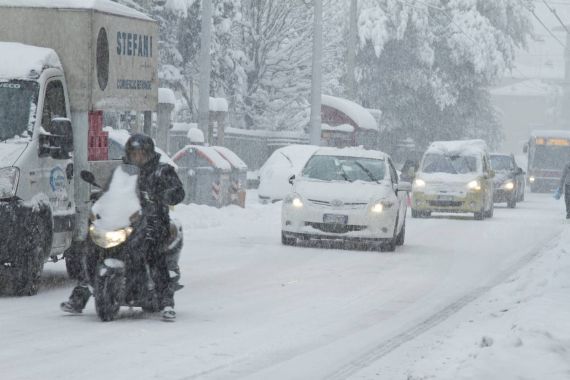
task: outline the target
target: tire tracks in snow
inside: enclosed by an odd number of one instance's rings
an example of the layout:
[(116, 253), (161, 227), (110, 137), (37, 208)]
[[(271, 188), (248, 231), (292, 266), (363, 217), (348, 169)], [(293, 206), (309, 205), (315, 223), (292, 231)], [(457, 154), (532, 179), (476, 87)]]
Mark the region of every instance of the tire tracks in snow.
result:
[(549, 234), (546, 238), (536, 245), (527, 253), (498, 275), (486, 285), (477, 288), (453, 302), (421, 322), (372, 348), (367, 352), (331, 373), (326, 376), (327, 379), (346, 379), (361, 370), (369, 366), (406, 343), (414, 339), (443, 322), (492, 289), (508, 280), (510, 277), (539, 256), (555, 246), (562, 232), (558, 230), (556, 232)]

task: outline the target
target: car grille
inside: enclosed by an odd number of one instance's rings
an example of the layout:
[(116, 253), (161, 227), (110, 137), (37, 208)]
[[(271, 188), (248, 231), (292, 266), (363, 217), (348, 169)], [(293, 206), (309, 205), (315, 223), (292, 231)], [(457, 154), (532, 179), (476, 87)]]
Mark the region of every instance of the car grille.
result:
[(429, 202), (430, 206), (437, 207), (460, 207), (462, 206), (464, 202), (458, 201), (441, 201), (437, 200), (435, 201), (431, 201)]
[(319, 200), (309, 199), (310, 202), (315, 205), (323, 207), (335, 208), (336, 209), (359, 209), (364, 208), (369, 204), (367, 203), (360, 202), (344, 203), (340, 205), (334, 205), (331, 203), (332, 202)]
[(351, 225), (346, 225), (326, 223), (320, 223), (306, 222), (304, 225), (312, 227), (319, 230), (323, 232), (332, 233), (336, 233), (340, 234), (345, 233), (365, 230), (367, 226)]

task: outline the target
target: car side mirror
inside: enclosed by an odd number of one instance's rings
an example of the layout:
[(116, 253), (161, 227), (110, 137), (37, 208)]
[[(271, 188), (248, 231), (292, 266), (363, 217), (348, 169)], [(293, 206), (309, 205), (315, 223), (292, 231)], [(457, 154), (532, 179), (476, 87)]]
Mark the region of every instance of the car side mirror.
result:
[(293, 175), (289, 177), (288, 182), (292, 185), (293, 185), (296, 177), (297, 176)]
[(412, 184), (408, 182), (400, 182), (397, 186), (396, 191), (399, 192), (411, 192), (412, 190)]
[(524, 145), (523, 148), (523, 153), (526, 153), (524, 154), (528, 153), (528, 143)]
[(516, 175), (520, 175), (524, 174), (524, 172), (522, 168), (518, 167), (515, 171)]

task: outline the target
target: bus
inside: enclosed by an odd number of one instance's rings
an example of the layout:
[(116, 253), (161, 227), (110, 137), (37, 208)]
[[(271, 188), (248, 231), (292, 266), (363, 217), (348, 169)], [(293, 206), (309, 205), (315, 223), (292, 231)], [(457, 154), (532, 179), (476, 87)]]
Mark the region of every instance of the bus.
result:
[(554, 190), (558, 187), (562, 172), (566, 163), (570, 162), (570, 131), (562, 130), (536, 130), (531, 133), (531, 137), (524, 147), (524, 151), (528, 156), (528, 182), (532, 192), (549, 192)]

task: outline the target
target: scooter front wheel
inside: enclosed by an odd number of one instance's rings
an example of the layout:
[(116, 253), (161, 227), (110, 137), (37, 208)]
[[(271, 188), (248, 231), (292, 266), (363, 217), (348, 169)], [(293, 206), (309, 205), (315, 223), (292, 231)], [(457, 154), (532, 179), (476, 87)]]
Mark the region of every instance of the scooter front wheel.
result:
[(125, 285), (125, 276), (119, 271), (114, 270), (103, 265), (100, 265), (98, 269), (95, 281), (94, 295), (96, 312), (100, 319), (105, 322), (114, 320), (118, 315), (122, 301), (124, 297)]

